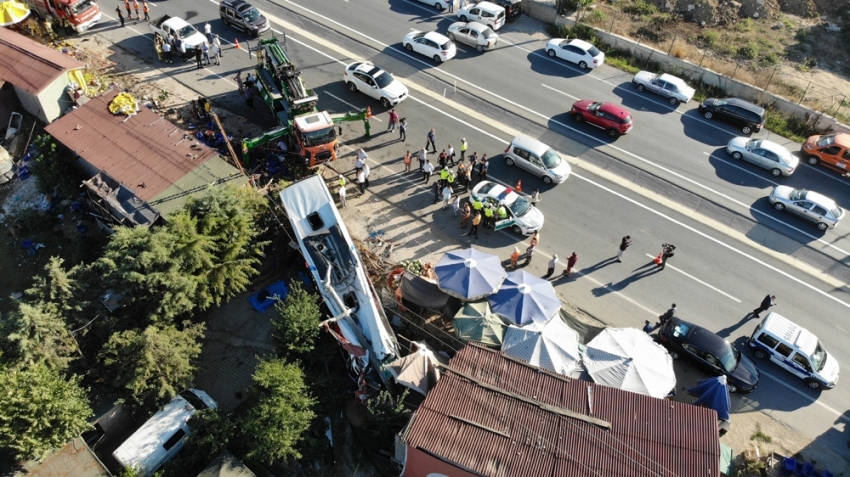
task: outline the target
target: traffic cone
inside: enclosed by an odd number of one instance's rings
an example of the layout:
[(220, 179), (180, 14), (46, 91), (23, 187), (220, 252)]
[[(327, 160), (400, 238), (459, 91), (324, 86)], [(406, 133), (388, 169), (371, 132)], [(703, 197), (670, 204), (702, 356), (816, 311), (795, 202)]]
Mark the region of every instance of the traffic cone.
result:
[(238, 38), (236, 38), (235, 41), (235, 47), (236, 49), (240, 49), (240, 46)]
[(518, 192), (522, 192), (522, 182), (520, 178), (517, 183), (514, 189)]
[(657, 255), (653, 261), (656, 265), (661, 265), (663, 252)]
[(367, 118), (371, 118), (372, 116), (371, 107), (369, 106), (367, 106), (366, 110), (366, 114)]

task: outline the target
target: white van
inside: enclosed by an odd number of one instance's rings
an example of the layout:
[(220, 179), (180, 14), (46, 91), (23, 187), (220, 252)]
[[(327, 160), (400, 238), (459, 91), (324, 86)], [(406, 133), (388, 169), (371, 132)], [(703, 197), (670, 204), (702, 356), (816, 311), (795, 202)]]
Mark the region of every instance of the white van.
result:
[(189, 420), (197, 411), (217, 407), (217, 403), (204, 391), (193, 389), (183, 391), (148, 420), (129, 438), (116, 449), (112, 455), (120, 465), (126, 468), (134, 468), (139, 471), (139, 475), (150, 476), (165, 463), (174, 457), (184, 447), (185, 439), (192, 431), (187, 424)]
[(505, 151), (505, 160), (508, 166), (517, 165), (542, 178), (545, 183), (562, 183), (568, 178), (571, 172), (571, 166), (553, 149), (538, 140), (523, 135), (515, 137)]
[(808, 387), (815, 389), (825, 388), (830, 389), (836, 385), (839, 377), (839, 365), (836, 359), (823, 348), (816, 336), (804, 328), (774, 312), (770, 312), (765, 318), (755, 329), (748, 342), (755, 356), (760, 359), (768, 358), (781, 367), (804, 380)]

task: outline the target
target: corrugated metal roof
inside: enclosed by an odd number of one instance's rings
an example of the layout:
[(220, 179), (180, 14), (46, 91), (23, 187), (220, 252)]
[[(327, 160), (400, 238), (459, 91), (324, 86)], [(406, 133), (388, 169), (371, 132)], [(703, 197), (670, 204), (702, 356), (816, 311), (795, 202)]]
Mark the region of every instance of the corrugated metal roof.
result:
[(110, 90), (50, 124), (45, 130), (95, 168), (104, 171), (131, 190), (141, 199), (149, 202), (156, 198), (160, 200), (179, 193), (203, 183), (209, 184), (239, 173), (237, 169), (220, 159), (217, 152), (201, 143), (193, 136), (145, 107), (128, 119), (122, 115), (114, 115), (108, 111), (108, 103), (118, 94), (119, 90)]
[[(542, 476), (718, 477), (720, 453), (716, 412), (682, 403), (654, 398), (574, 379), (557, 376), (503, 356), (496, 351), (470, 342), (451, 360), (449, 369), (417, 410), (406, 435), (407, 444), (455, 465), (488, 476)], [(594, 423), (593, 419), (610, 422), (610, 428)]]
[(0, 28), (0, 78), (32, 94), (36, 95), (67, 71), (81, 68), (85, 65), (71, 57), (6, 28)]
[(51, 454), (35, 467), (26, 469), (26, 474), (33, 477), (113, 477), (87, 445), (82, 438), (76, 437), (59, 450)]

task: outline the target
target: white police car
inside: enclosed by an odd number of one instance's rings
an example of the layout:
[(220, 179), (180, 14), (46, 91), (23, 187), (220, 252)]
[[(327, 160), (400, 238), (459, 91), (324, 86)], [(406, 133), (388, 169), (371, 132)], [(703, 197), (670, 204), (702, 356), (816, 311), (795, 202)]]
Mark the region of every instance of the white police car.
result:
[(471, 202), (480, 201), (498, 208), (499, 204), (504, 204), (507, 214), (507, 218), (499, 220), (496, 216), (495, 231), (508, 228), (517, 233), (524, 235), (531, 235), (542, 228), (544, 221), (544, 215), (525, 198), (512, 189), (490, 181), (481, 181), (471, 190)]

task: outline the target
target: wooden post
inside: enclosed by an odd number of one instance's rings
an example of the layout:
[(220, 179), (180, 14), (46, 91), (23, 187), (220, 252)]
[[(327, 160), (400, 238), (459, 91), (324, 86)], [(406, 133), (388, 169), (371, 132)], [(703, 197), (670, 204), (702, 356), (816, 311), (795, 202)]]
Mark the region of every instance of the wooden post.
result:
[(213, 118), (218, 128), (222, 135), (224, 141), (231, 155), (236, 166), (239, 170), (244, 176), (248, 177), (253, 187), (256, 187), (256, 184), (251, 176), (247, 175), (244, 169), (241, 164), (239, 159), (234, 150), (227, 136), (227, 134), (216, 113), (215, 114), (211, 109), (210, 114)]

